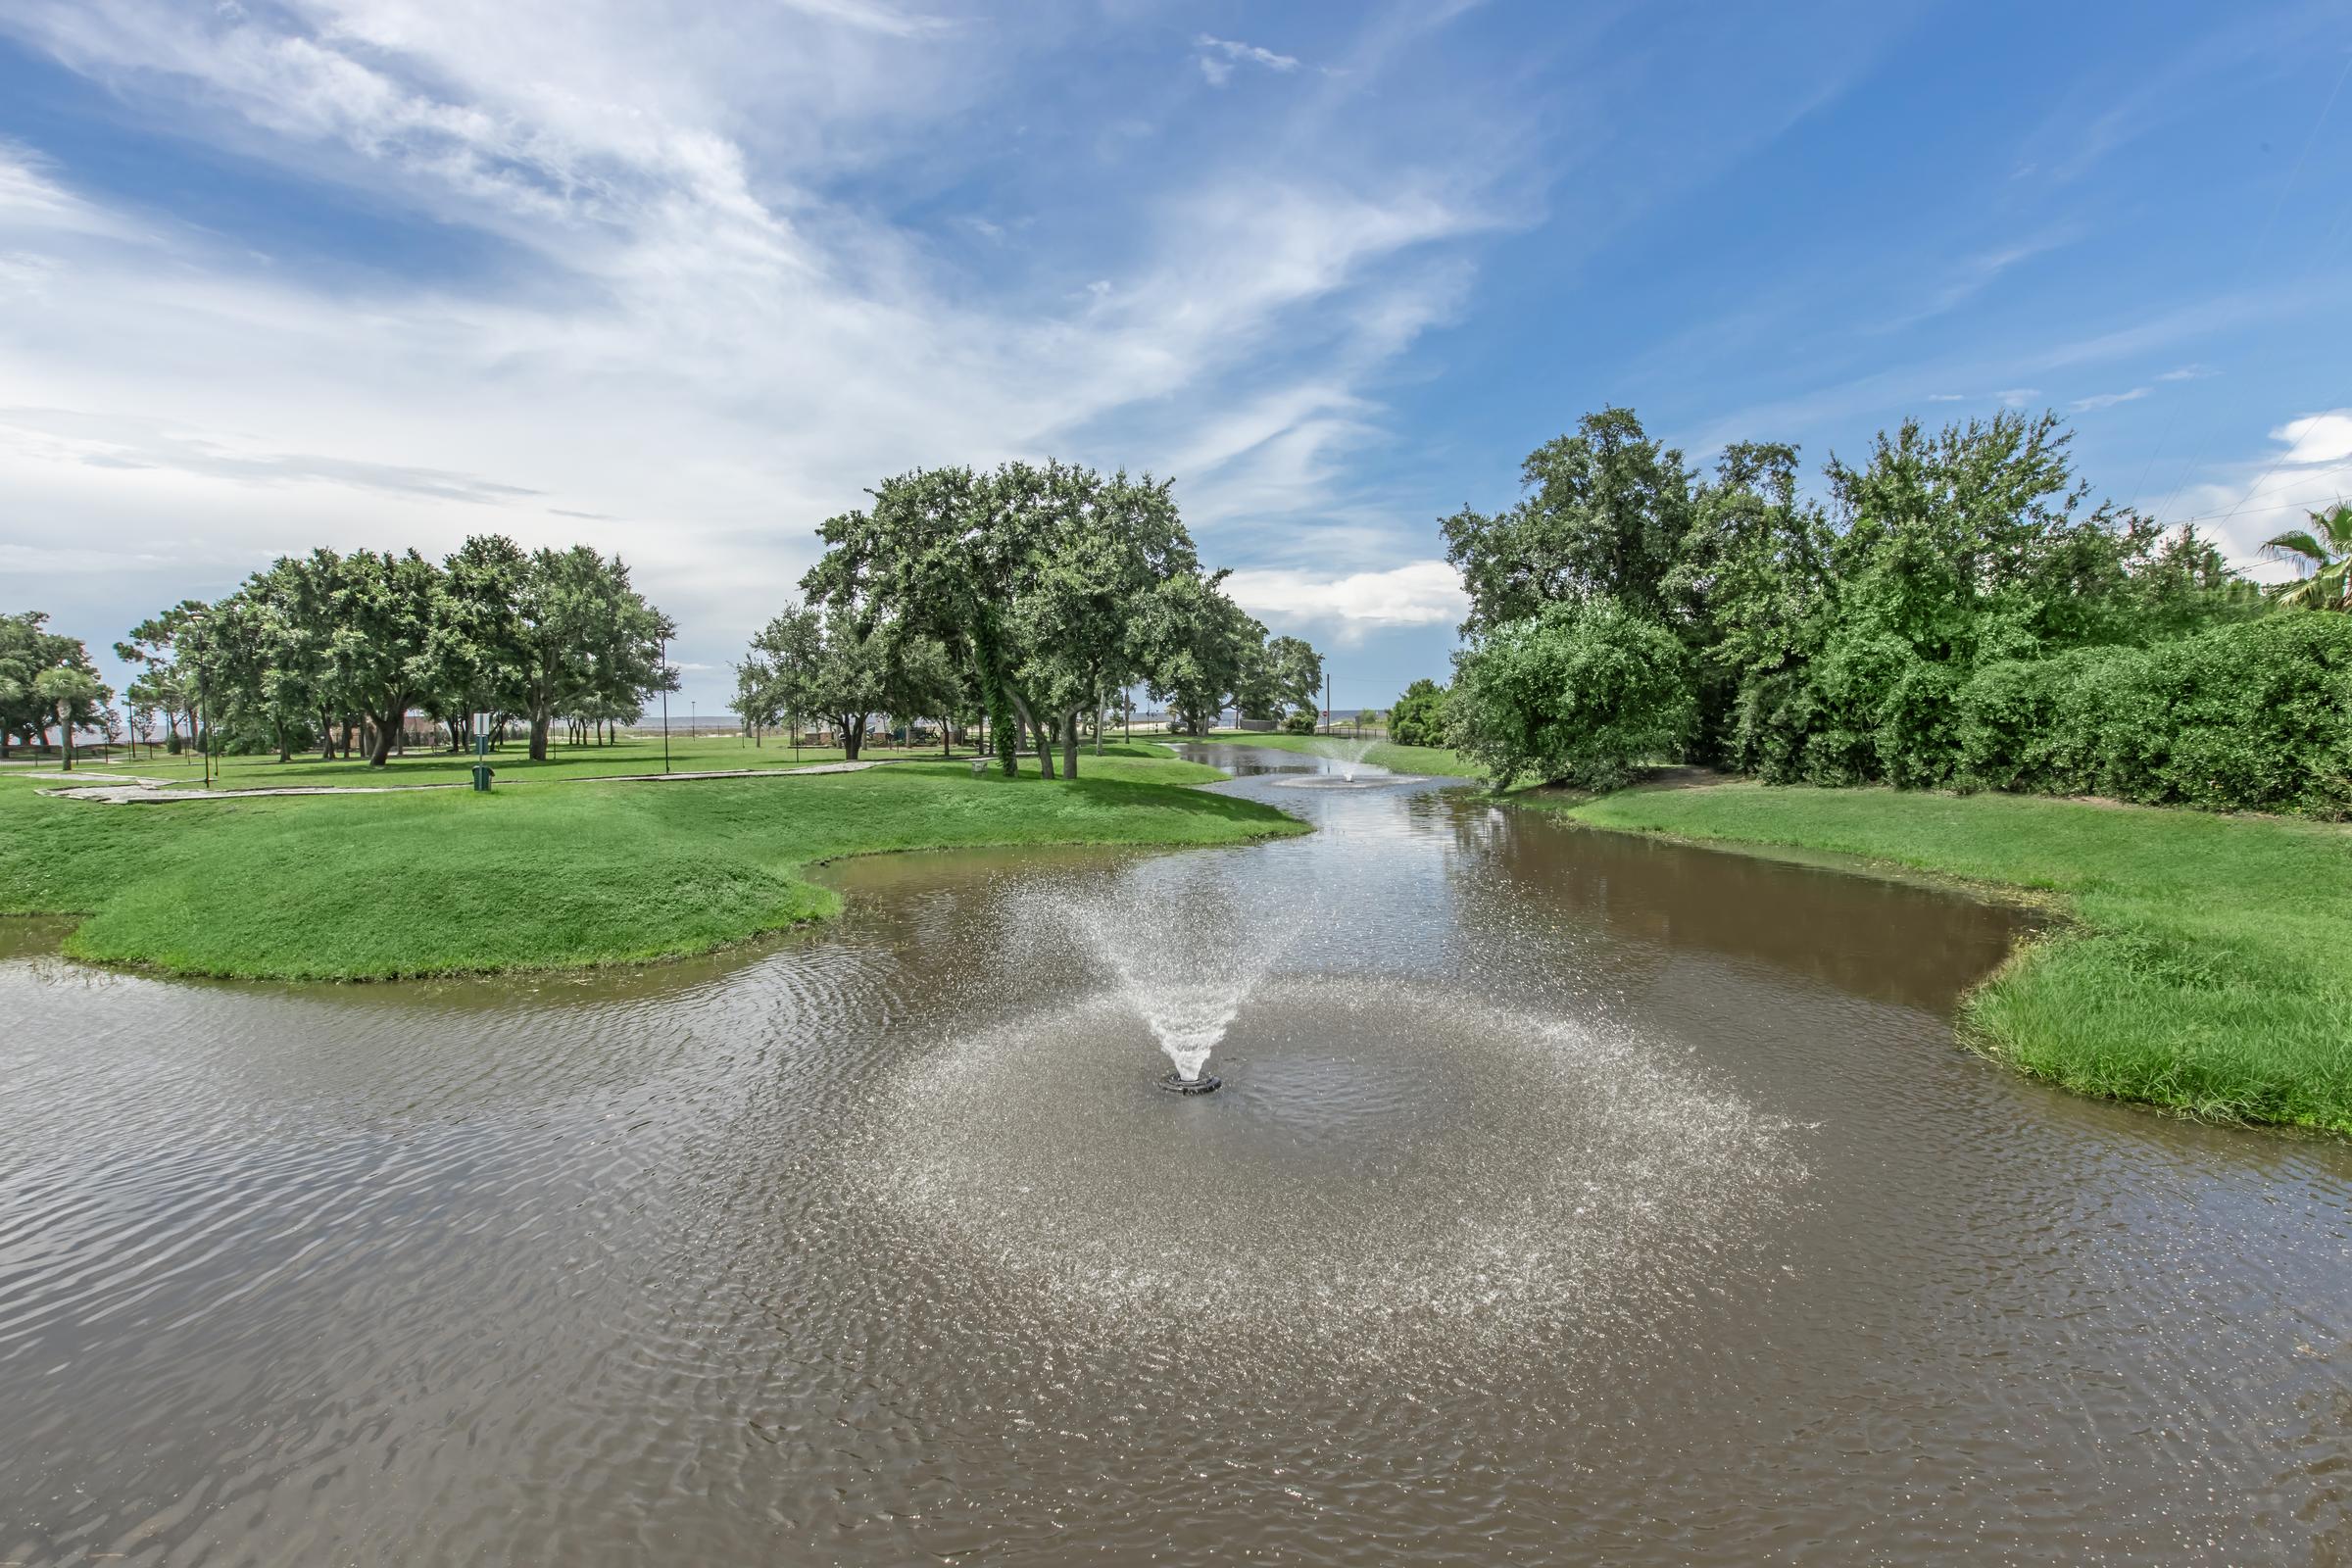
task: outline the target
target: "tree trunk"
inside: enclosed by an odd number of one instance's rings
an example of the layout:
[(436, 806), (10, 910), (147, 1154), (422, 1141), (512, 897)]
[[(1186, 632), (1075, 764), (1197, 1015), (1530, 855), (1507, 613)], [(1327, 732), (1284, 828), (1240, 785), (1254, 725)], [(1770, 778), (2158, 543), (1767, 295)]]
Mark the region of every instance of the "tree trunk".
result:
[(370, 720), (374, 730), (368, 750), (368, 763), (371, 767), (386, 766), (391, 753), (397, 728), (391, 723), (379, 717)]
[(549, 730), (552, 720), (552, 713), (542, 708), (532, 714), (528, 754), (529, 760), (546, 761), (548, 757)]
[(1078, 710), (1072, 709), (1063, 713), (1061, 720), (1064, 777), (1073, 780), (1079, 778)]
[(835, 716), (840, 731), (845, 760), (853, 761), (859, 760), (862, 746), (865, 715), (839, 714)]
[(1051, 737), (1045, 723), (1033, 716), (1019, 691), (1007, 689), (1014, 707), (1020, 734), (1025, 734), (1033, 740), (1038, 755), (1041, 776), (1050, 780), (1055, 777), (1052, 754)]
[(331, 713), (322, 711), (320, 715), (320, 727), (321, 760), (329, 762), (333, 761), (335, 757), (333, 720)]
[(62, 707), (58, 710), (58, 720), (61, 731), (62, 753), (63, 758), (62, 766), (65, 771), (71, 771), (74, 765), (73, 745), (73, 728), (68, 710)]
[(290, 762), (290, 750), (287, 728), (282, 719), (273, 720), (277, 741), (278, 762), (282, 764)]

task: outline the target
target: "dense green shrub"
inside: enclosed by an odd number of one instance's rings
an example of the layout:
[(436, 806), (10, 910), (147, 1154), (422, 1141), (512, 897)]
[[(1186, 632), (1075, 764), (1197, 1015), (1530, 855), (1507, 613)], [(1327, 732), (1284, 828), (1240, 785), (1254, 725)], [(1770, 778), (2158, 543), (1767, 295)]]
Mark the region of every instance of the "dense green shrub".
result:
[(1723, 765), (1735, 771), (1751, 773), (1771, 783), (1794, 783), (1802, 778), (1802, 753), (1814, 717), (1811, 688), (1798, 671), (1782, 670), (1750, 678), (1740, 686), (1733, 708), (1731, 736), (1724, 750)]
[(2107, 649), (2079, 653), (2057, 676), (2056, 724), (2050, 741), (2054, 789), (2066, 793), (2098, 793), (2131, 800), (2159, 799), (2154, 782), (2169, 748), (2173, 721), (2160, 660), (2140, 649)]
[(1445, 745), (1447, 692), (1431, 679), (1421, 678), (1413, 681), (1397, 701), (1389, 717), (1389, 739), (1396, 745), (1424, 747)]
[(1298, 735), (1312, 735), (1317, 731), (1318, 719), (1316, 710), (1306, 708), (1298, 708), (1287, 714), (1282, 723), (1282, 732)]
[(1998, 660), (1979, 668), (1960, 688), (1955, 699), (1956, 781), (1964, 786), (2017, 793), (2078, 793), (2088, 788), (2096, 753), (2082, 746), (2061, 710), (2096, 666), (2135, 657), (2132, 650), (2088, 649), (2040, 660)]
[(1933, 788), (1950, 782), (1959, 756), (1957, 700), (1961, 682), (1952, 665), (1912, 659), (1901, 666), (1879, 701), (1873, 740), (1884, 778), (1901, 788)]
[(2289, 809), (2338, 817), (2352, 810), (2352, 615), (2283, 613), (2140, 649), (2087, 649), (2044, 661), (1999, 661), (1977, 671), (1958, 692), (1958, 778), (2008, 792), (2101, 793), (2140, 803), (2185, 805), (2221, 809)]
[[(2140, 802), (2352, 815), (2347, 749), (2352, 737), (2352, 613), (2276, 614), (2262, 590), (2236, 576), (2212, 539), (2090, 498), (2056, 415), (2003, 414), (1932, 432), (1913, 419), (1876, 438), (1864, 463), (1828, 462), (1826, 505), (1800, 496), (1796, 449), (1778, 443), (1732, 443), (1708, 481), (1684, 468), (1682, 454), (1649, 438), (1629, 410), (1608, 409), (1528, 458), (1522, 500), (1492, 516), (1467, 510), (1445, 521), (1449, 555), (1472, 601), (1464, 634), (1494, 641), (1500, 672), (1522, 673), (1502, 629), (1544, 624), (1552, 605), (1628, 607), (1673, 633), (1686, 654), (1658, 732), (1681, 731), (1681, 757), (1778, 782), (2103, 794)], [(1499, 727), (1496, 714), (1543, 714), (1524, 693), (1455, 721), (1516, 762), (1540, 772), (1570, 754)], [(1602, 749), (1632, 729), (1631, 713), (1613, 710), (1595, 720)]]
[(2167, 644), (2150, 651), (2172, 705), (2171, 744), (2154, 776), (2160, 798), (2215, 808), (2279, 807), (2338, 816), (2352, 807), (2352, 615), (2292, 612)]
[(1454, 745), (1487, 769), (1499, 789), (1523, 777), (1597, 789), (1622, 785), (1644, 760), (1676, 755), (1695, 717), (1686, 654), (1679, 640), (1659, 623), (1605, 599), (1548, 604), (1534, 616), (1502, 624), (1459, 657), (1450, 710)]

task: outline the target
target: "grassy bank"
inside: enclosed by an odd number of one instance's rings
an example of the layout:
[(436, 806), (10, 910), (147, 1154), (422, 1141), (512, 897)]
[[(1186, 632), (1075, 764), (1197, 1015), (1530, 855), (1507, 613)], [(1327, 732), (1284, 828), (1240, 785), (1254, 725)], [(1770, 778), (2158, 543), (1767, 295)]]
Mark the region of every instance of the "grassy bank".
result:
[[(1396, 745), (1381, 741), (1371, 747), (1366, 760), (1394, 771), (1425, 775), (1458, 777), (1484, 777), (1484, 770), (1449, 749)], [(1253, 732), (1217, 730), (1207, 738), (1212, 741), (1238, 743), (1311, 754), (1316, 751), (1316, 742), (1328, 738)]]
[[(472, 756), (419, 751), (392, 758), (379, 769), (362, 760), (322, 760), (314, 754), (298, 754), (283, 765), (272, 756), (226, 756), (217, 760), (221, 788), (245, 788), (295, 785), (351, 785), (465, 782)], [(522, 744), (514, 742), (489, 756), (501, 782), (542, 778), (581, 778), (662, 770), (662, 745), (659, 739), (626, 738), (608, 746), (553, 744), (547, 761), (531, 762)], [(787, 767), (842, 759), (839, 748), (802, 747), (797, 760), (791, 747), (773, 742), (755, 748), (732, 737), (680, 737), (670, 743), (670, 766), (678, 771), (751, 767)], [(122, 748), (110, 762), (91, 757), (76, 758), (76, 771), (116, 771), (168, 780), (197, 781), (204, 775), (201, 760), (192, 752), (179, 755), (142, 748), (135, 764)], [(927, 754), (873, 751), (875, 758)], [(41, 760), (42, 770), (55, 771), (55, 758)]]
[(455, 791), (110, 807), (40, 797), (30, 779), (0, 773), (0, 912), (86, 914), (66, 942), (73, 956), (201, 975), (352, 979), (641, 960), (695, 953), (834, 912), (838, 900), (805, 875), (814, 861), (880, 851), (1021, 844), (1217, 845), (1305, 829), (1258, 804), (1182, 787), (1220, 774), (1140, 746), (1086, 760), (1080, 781), (972, 776), (967, 762), (905, 761), (857, 773), (667, 784), (507, 782), (488, 795)]
[(2073, 924), (2030, 945), (1969, 1000), (1964, 1024), (1983, 1047), (2018, 1067), (2082, 1093), (2146, 1102), (2208, 1118), (2293, 1124), (2352, 1134), (2352, 833), (2324, 824), (1998, 795), (1952, 795), (1724, 784), (1696, 788), (1633, 790), (1591, 801), (1522, 799), (1599, 826), (1850, 855), (2035, 895), (2065, 910)]

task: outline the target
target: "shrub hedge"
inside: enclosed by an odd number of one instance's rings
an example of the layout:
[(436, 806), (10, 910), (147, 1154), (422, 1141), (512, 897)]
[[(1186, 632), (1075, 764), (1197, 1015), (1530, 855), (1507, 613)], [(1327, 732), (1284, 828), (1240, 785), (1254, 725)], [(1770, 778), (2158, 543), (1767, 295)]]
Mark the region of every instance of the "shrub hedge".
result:
[(1868, 782), (2031, 793), (2098, 794), (2142, 804), (2292, 811), (2329, 817), (2352, 816), (2352, 614), (2282, 612), (2146, 647), (2084, 647), (2047, 658), (1991, 660), (1971, 671), (1922, 659), (1895, 638), (1838, 638), (1803, 669), (1751, 683), (1736, 715), (1733, 763), (1774, 781), (1840, 785)]

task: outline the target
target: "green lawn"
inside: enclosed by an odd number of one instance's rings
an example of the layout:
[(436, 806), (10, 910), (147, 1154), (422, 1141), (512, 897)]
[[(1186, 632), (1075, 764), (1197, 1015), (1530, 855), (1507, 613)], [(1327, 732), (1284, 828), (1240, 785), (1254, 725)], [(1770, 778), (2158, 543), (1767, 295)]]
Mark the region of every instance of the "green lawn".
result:
[[(229, 790), (296, 786), (361, 787), (468, 782), (472, 756), (421, 751), (392, 758), (380, 768), (360, 760), (322, 760), (315, 755), (298, 755), (284, 764), (269, 755), (220, 757), (214, 787)], [(553, 744), (546, 762), (532, 762), (523, 744), (514, 743), (489, 756), (499, 786), (662, 772), (664, 765), (662, 740), (635, 737), (607, 746)], [(840, 748), (793, 747), (770, 737), (759, 748), (733, 737), (672, 738), (668, 750), (668, 770), (783, 769), (844, 760)], [(143, 751), (135, 763), (121, 750), (111, 762), (88, 755), (76, 758), (75, 771), (117, 773), (199, 786), (205, 772), (200, 758)], [(1173, 760), (1175, 753), (1150, 742), (1107, 742), (1100, 760), (1089, 745), (1082, 747), (1080, 775), (1118, 776), (1123, 765), (1142, 760)], [(875, 761), (938, 760), (942, 755), (936, 745), (909, 749), (867, 746), (862, 759)], [(1152, 770), (1151, 779), (1165, 783), (1204, 782), (1224, 775), (1199, 764), (1185, 763), (1176, 768)], [(36, 760), (32, 771), (57, 772), (55, 756)], [(1022, 756), (1023, 772), (1035, 769), (1034, 755)], [(969, 763), (969, 748), (956, 753)], [(0, 767), (0, 778), (18, 772)]]
[[(1084, 758), (1077, 782), (972, 775), (967, 761), (909, 760), (849, 774), (661, 784), (564, 782), (551, 769), (481, 795), (466, 790), (111, 807), (42, 797), (15, 768), (0, 772), (0, 913), (86, 913), (66, 943), (72, 956), (201, 975), (352, 979), (641, 960), (691, 954), (835, 912), (836, 896), (806, 878), (811, 863), (848, 855), (908, 849), (1029, 844), (1220, 844), (1305, 830), (1302, 824), (1258, 804), (1181, 786), (1222, 775), (1141, 745)], [(272, 763), (233, 783), (283, 781)]]
[[(410, 752), (375, 769), (360, 760), (323, 761), (314, 754), (299, 754), (283, 765), (272, 755), (219, 758), (220, 788), (246, 788), (290, 785), (351, 785), (465, 782), (473, 758), (443, 752)], [(626, 738), (609, 746), (553, 744), (547, 762), (530, 762), (525, 745), (515, 741), (489, 756), (501, 783), (540, 778), (588, 777), (662, 770), (662, 745), (656, 739)], [(758, 749), (732, 737), (672, 738), (669, 750), (672, 770), (792, 766), (796, 760), (793, 748), (770, 737)], [(119, 748), (112, 761), (77, 756), (76, 770), (126, 772), (160, 779), (197, 781), (204, 775), (201, 761), (192, 752), (177, 757), (142, 748), (135, 763)], [(842, 751), (803, 746), (797, 759), (801, 764), (841, 760)], [(868, 751), (876, 759), (940, 755), (933, 749)], [(58, 763), (54, 757), (40, 760), (40, 770), (54, 771)]]
[(1968, 1000), (1964, 1021), (1972, 1038), (2006, 1061), (2078, 1092), (2151, 1103), (2210, 1119), (2295, 1124), (2352, 1135), (2352, 832), (2328, 824), (1989, 794), (1969, 796), (1727, 784), (1693, 788), (1629, 790), (1595, 800), (1520, 798), (1598, 826), (1849, 855), (2036, 895), (2071, 915), (2070, 924), (2029, 945)]
[[(1484, 769), (1449, 749), (1395, 745), (1385, 742), (1376, 743), (1367, 755), (1367, 761), (1394, 771), (1425, 775), (1474, 778), (1485, 777)], [(1315, 742), (1326, 738), (1282, 734), (1219, 730), (1207, 737), (1212, 741), (1238, 743), (1311, 754), (1316, 750)]]

